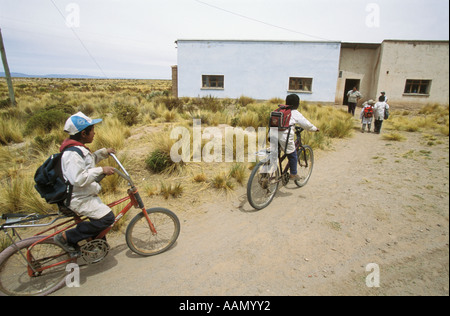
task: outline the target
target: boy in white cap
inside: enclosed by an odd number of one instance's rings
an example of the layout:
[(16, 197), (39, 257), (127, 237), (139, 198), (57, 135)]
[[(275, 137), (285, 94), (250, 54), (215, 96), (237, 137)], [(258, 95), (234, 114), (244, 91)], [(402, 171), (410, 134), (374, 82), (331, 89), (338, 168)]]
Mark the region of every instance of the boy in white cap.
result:
[[(106, 228), (114, 223), (115, 218), (114, 214), (108, 206), (102, 203), (98, 195), (101, 189), (101, 185), (95, 181), (101, 174), (110, 175), (114, 173), (114, 167), (94, 167), (99, 161), (108, 158), (109, 153), (116, 153), (113, 148), (108, 149), (104, 148), (92, 153), (85, 145), (93, 142), (95, 131), (95, 124), (101, 123), (102, 119), (97, 119), (93, 120), (82, 113), (78, 112), (70, 117), (66, 122), (63, 130), (71, 136), (61, 144), (60, 151), (64, 151), (61, 160), (61, 167), (64, 178), (73, 185), (72, 198), (70, 204), (70, 209), (81, 216), (87, 216), (90, 220), (79, 223), (76, 228), (64, 232), (55, 236), (55, 242), (64, 248), (67, 252), (76, 252), (75, 248), (78, 242), (91, 237), (95, 237)], [(66, 148), (76, 146), (83, 155), (75, 151), (65, 151)]]

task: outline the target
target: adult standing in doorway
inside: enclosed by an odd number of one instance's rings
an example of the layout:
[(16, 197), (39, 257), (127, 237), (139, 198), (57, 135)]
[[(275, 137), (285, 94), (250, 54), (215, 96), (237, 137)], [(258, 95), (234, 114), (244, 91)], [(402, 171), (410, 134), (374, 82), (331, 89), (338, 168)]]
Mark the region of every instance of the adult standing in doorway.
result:
[(348, 91), (347, 95), (348, 99), (348, 113), (351, 113), (354, 117), (356, 107), (359, 100), (362, 96), (360, 92), (358, 91), (356, 87), (353, 87), (353, 89), (349, 91)]

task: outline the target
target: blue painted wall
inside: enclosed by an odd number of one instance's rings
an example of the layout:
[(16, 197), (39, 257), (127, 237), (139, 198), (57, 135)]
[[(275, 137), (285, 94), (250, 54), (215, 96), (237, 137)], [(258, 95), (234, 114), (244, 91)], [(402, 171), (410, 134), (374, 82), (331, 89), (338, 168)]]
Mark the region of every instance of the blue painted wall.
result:
[[(243, 95), (257, 99), (285, 98), (289, 92), (289, 77), (296, 77), (313, 78), (311, 93), (297, 93), (303, 101), (311, 101), (334, 102), (339, 69), (340, 49), (341, 44), (337, 42), (300, 42), (266, 41), (224, 41), (178, 40), (178, 97), (198, 97), (211, 95), (220, 98), (238, 98)], [(224, 90), (208, 89), (202, 89), (202, 75), (223, 75), (225, 79)]]

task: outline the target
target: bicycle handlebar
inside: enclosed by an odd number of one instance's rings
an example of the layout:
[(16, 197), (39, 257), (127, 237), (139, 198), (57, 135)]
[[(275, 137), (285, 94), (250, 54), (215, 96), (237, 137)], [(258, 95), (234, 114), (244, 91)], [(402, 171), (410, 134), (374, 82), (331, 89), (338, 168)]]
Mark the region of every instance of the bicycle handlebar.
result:
[(130, 186), (134, 186), (134, 184), (130, 176), (124, 167), (114, 153), (110, 153), (110, 155), (116, 162), (120, 168), (123, 172), (120, 171), (116, 168), (114, 168), (114, 172), (129, 182)]
[(116, 173), (123, 178), (129, 182), (130, 186), (134, 186), (134, 184), (129, 175), (127, 175), (118, 170), (119, 169), (114, 168), (114, 172)]
[[(114, 159), (123, 172), (122, 172), (116, 168), (112, 168), (114, 169), (114, 173), (118, 174), (119, 176), (123, 178), (127, 181), (129, 182), (130, 186), (134, 186), (134, 184), (130, 176), (117, 157), (112, 153), (108, 154)], [(101, 181), (102, 181), (106, 174), (101, 174), (101, 175), (97, 177), (95, 181), (99, 183)]]

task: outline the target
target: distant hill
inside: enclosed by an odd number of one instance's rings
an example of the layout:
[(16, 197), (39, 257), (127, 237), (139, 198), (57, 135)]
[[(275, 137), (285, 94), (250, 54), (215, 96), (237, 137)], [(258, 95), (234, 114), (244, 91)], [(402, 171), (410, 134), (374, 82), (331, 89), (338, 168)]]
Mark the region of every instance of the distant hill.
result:
[[(32, 75), (20, 73), (14, 73), (14, 72), (10, 75), (14, 78), (63, 78), (68, 79), (72, 78), (81, 79), (101, 79), (103, 78), (92, 76), (83, 75), (63, 74), (58, 74), (38, 75)], [(0, 72), (0, 77), (5, 77), (5, 73), (4, 72)]]

